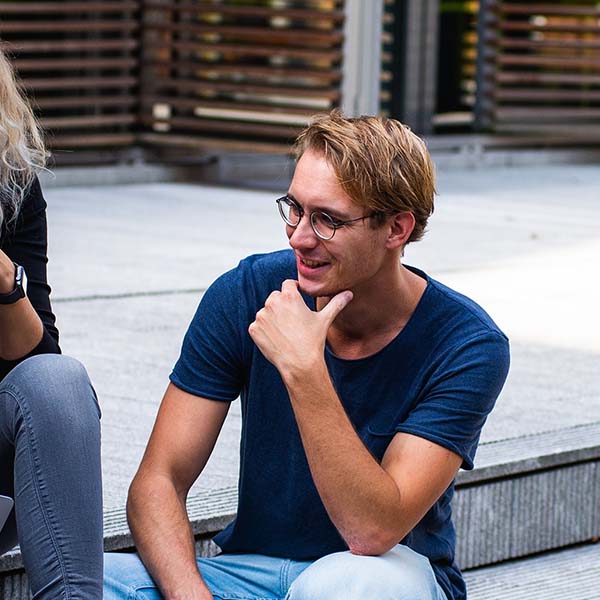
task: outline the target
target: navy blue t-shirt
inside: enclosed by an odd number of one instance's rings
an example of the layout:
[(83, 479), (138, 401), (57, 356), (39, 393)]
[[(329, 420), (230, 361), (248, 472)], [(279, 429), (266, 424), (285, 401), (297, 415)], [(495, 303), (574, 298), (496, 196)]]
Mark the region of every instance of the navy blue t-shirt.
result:
[[(275, 253), (248, 257), (235, 268), (219, 278), (205, 293), (185, 337), (181, 355), (171, 375), (171, 381), (182, 390), (201, 397), (229, 402), (241, 395), (242, 423), (238, 513), (234, 522), (214, 538), (225, 553), (255, 553), (306, 561), (348, 548), (328, 516), (314, 485), (287, 392), (277, 370), (265, 359), (246, 331), (270, 293), (286, 279), (297, 279), (295, 257), (289, 249)], [(325, 350), (325, 359), (337, 393), (361, 440), (379, 461), (397, 431), (421, 436), (462, 456), (463, 468), (471, 469), (482, 426), (504, 384), (509, 364), (508, 340), (480, 306), (415, 269), (411, 269), (427, 280), (427, 287), (411, 319), (395, 339), (374, 355), (356, 360), (344, 360)], [(466, 597), (464, 582), (454, 561), (455, 537), (450, 504), (454, 489), (452, 484), (402, 543), (430, 559), (437, 578), (449, 599), (458, 600)], [(314, 310), (314, 299), (304, 296), (308, 306)]]

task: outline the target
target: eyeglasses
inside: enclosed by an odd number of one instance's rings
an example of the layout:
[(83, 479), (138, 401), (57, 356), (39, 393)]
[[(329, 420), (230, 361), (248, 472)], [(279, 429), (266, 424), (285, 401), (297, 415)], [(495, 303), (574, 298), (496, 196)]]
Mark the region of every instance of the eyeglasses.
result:
[[(353, 219), (345, 220), (339, 220), (322, 211), (312, 211), (309, 216), (311, 226), (316, 236), (325, 241), (332, 239), (337, 229), (349, 224), (373, 217), (376, 213), (374, 212), (364, 216)], [(293, 228), (297, 227), (305, 213), (304, 209), (296, 202), (286, 195), (276, 199), (280, 215), (286, 224)]]

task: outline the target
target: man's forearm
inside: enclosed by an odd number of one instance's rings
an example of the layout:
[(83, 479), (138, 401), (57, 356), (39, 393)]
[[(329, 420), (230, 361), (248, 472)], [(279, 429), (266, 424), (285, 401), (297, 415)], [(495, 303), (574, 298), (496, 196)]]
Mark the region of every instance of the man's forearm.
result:
[(138, 475), (131, 486), (127, 504), (127, 514), (129, 523), (138, 552), (144, 564), (160, 589), (166, 600), (212, 600), (213, 596), (208, 590), (198, 570), (195, 558), (194, 538), (185, 507), (185, 500), (179, 497), (171, 482), (166, 478), (149, 479)]
[(331, 519), (352, 551), (362, 554), (378, 553), (389, 549), (408, 532), (402, 522), (401, 501), (400, 492), (395, 482), (373, 457), (357, 435), (333, 387), (324, 362), (309, 373), (288, 375), (284, 377), (298, 425), (312, 475), (319, 493)]

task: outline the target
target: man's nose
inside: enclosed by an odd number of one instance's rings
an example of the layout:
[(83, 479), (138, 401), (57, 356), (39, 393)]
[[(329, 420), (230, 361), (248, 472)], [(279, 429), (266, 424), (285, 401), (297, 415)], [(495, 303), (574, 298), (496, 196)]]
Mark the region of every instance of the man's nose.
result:
[(315, 233), (311, 225), (309, 215), (303, 215), (298, 225), (294, 228), (288, 226), (288, 232), (289, 244), (293, 249), (298, 250), (312, 248), (316, 247), (320, 241), (320, 239)]

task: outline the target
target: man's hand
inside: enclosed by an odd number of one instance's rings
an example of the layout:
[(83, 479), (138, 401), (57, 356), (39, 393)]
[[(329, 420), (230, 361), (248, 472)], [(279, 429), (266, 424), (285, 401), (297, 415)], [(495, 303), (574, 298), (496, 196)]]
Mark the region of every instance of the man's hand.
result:
[(323, 360), (323, 354), (328, 330), (333, 321), (352, 299), (352, 292), (344, 291), (334, 296), (320, 312), (311, 311), (306, 305), (298, 289), (298, 282), (293, 280), (285, 280), (280, 291), (273, 291), (267, 299), (263, 308), (257, 313), (255, 321), (249, 326), (249, 334), (263, 354), (278, 370), (284, 379), (288, 374), (301, 373)]

